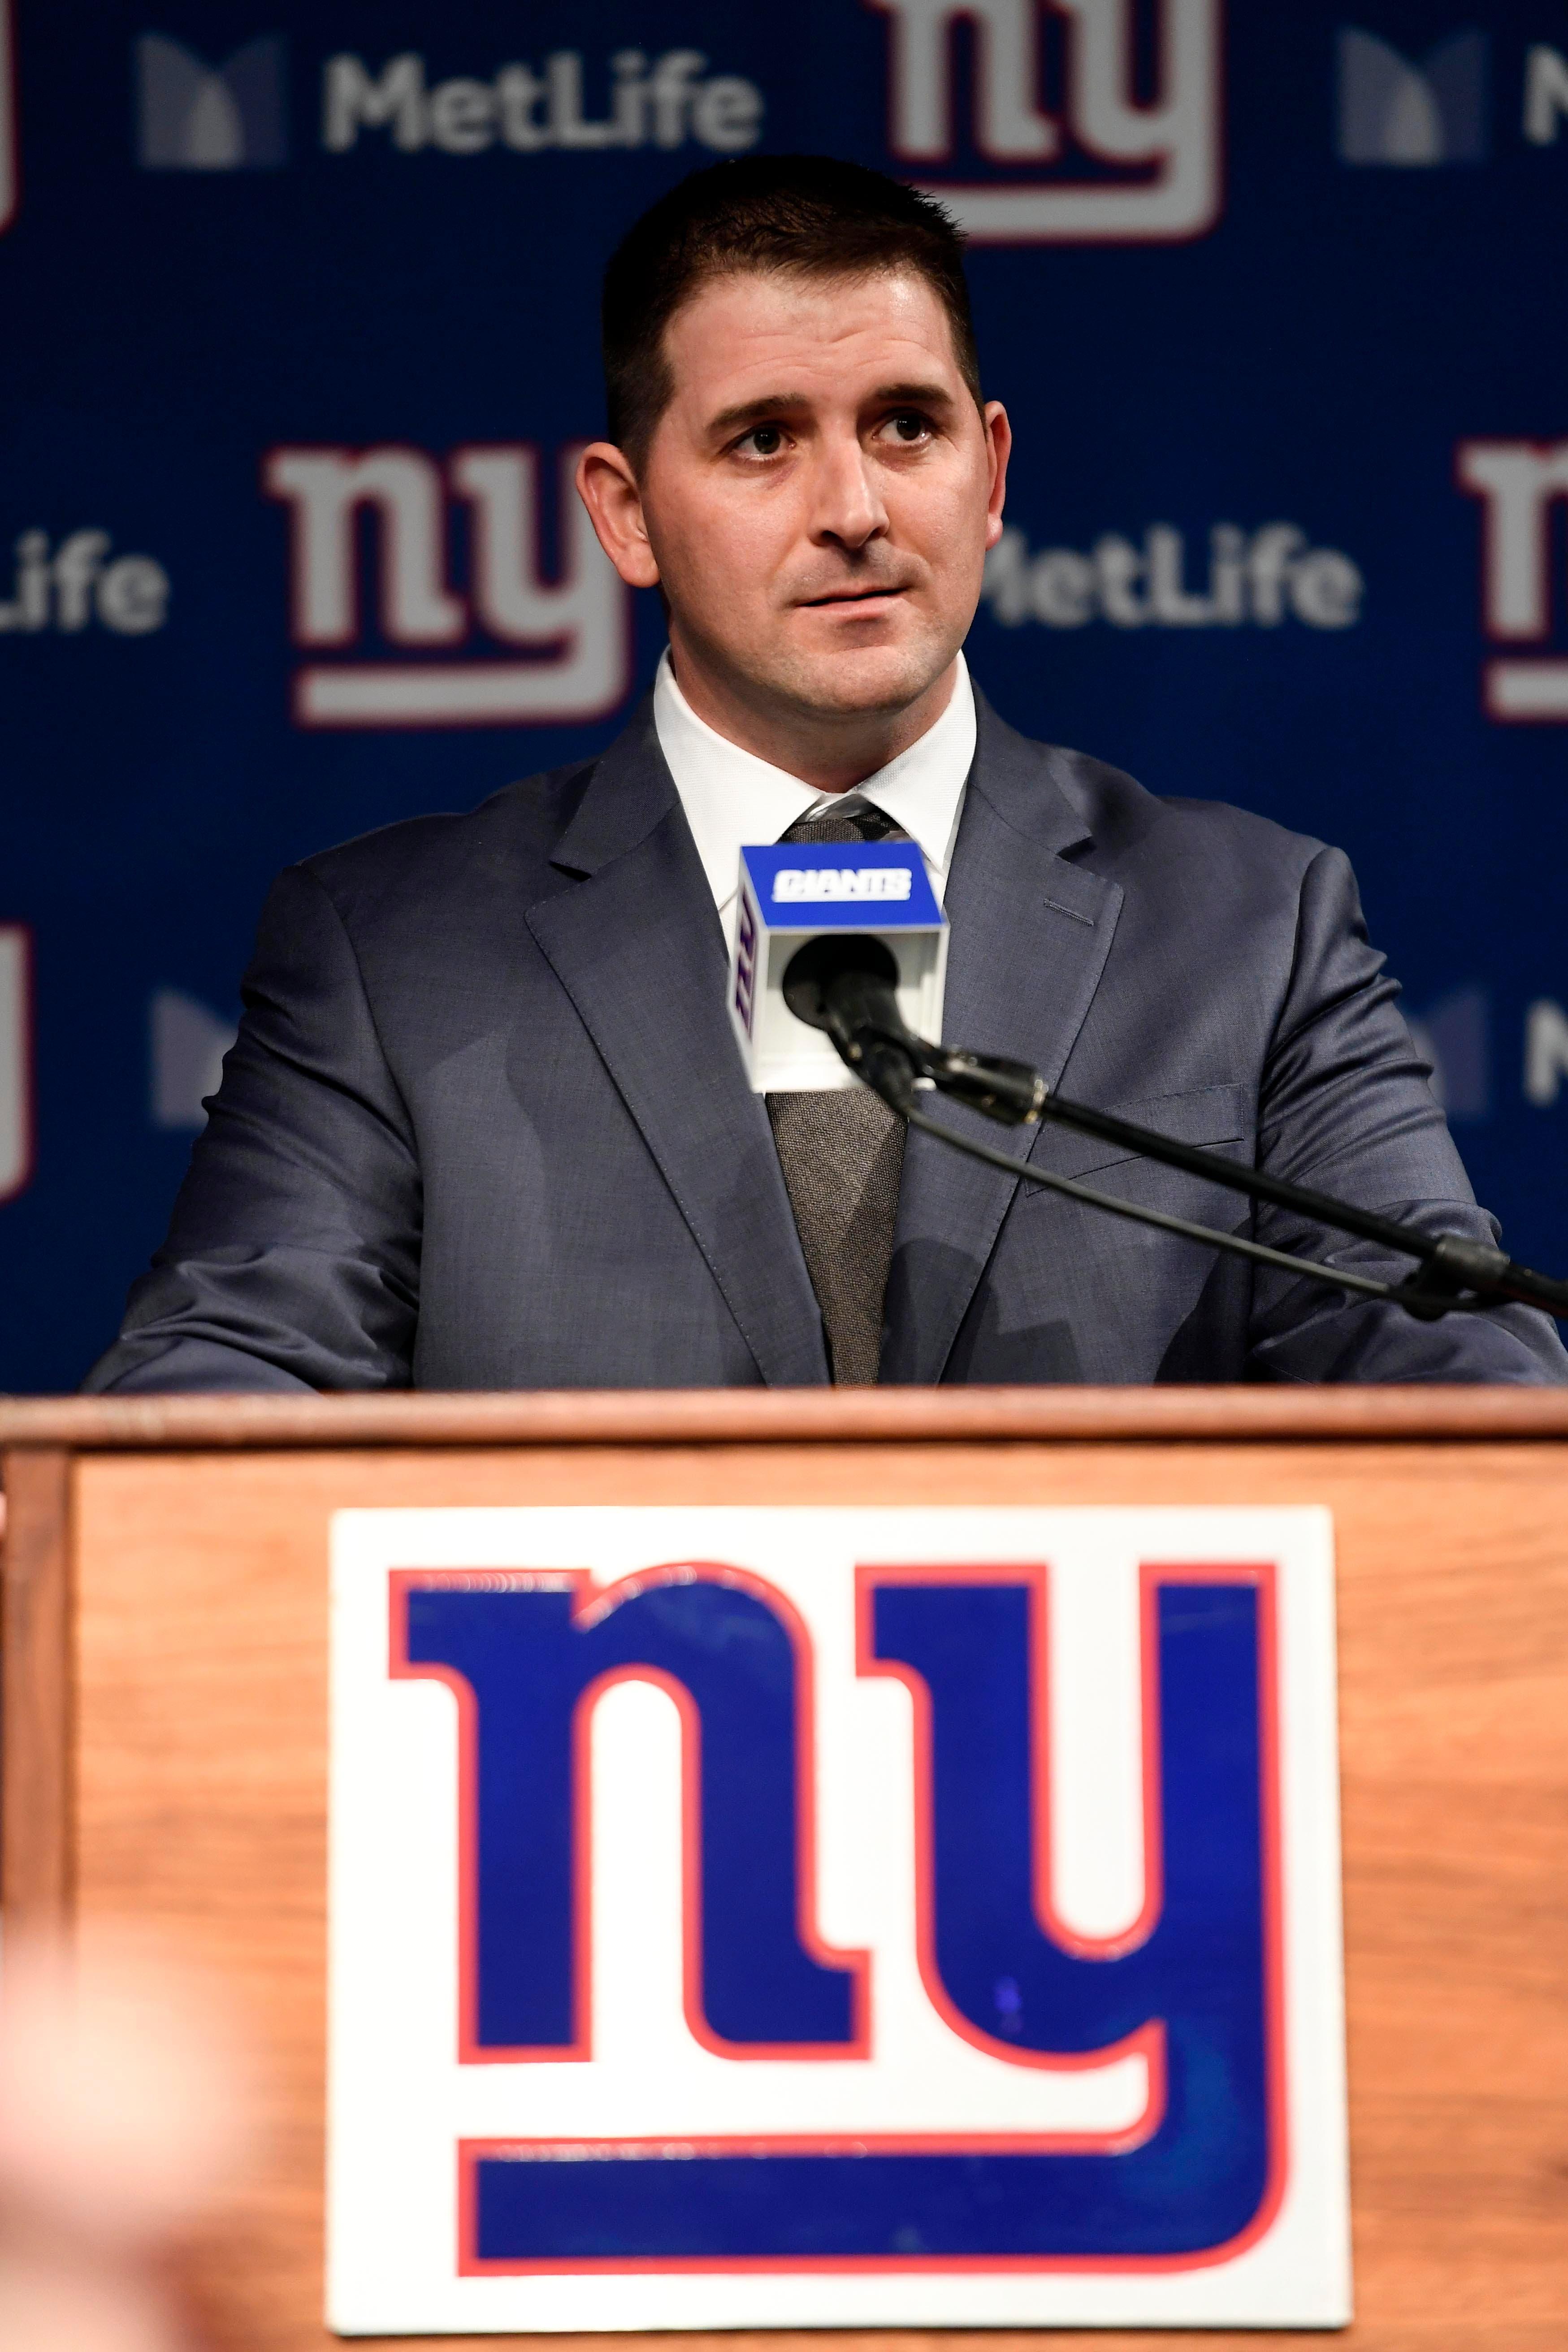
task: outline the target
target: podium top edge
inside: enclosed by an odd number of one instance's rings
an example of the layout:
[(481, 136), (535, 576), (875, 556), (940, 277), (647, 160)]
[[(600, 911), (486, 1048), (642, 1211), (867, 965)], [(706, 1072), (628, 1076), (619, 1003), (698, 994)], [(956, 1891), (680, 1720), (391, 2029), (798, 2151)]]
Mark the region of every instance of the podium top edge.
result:
[(0, 1450), (113, 1451), (807, 1444), (1174, 1443), (1512, 1441), (1568, 1439), (1568, 1389), (1423, 1386), (1310, 1390), (1238, 1388), (932, 1388), (354, 1394), (298, 1397), (234, 1394), (0, 1399)]

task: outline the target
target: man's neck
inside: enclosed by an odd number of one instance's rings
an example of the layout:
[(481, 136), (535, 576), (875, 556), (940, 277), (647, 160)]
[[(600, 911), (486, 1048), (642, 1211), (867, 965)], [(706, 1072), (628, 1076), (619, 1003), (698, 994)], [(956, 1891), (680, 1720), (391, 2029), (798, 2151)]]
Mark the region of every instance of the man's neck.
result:
[(671, 655), (677, 683), (694, 714), (726, 740), (822, 793), (847, 793), (874, 775), (925, 735), (945, 711), (955, 690), (957, 658), (914, 702), (895, 712), (782, 712), (760, 708), (733, 692), (671, 645)]

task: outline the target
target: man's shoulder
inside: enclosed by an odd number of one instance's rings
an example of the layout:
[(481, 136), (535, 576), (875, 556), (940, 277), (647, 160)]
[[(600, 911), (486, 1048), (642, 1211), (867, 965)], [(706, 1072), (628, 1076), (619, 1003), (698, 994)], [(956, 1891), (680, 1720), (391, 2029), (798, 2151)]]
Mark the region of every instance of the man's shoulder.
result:
[(1189, 884), (1202, 873), (1222, 887), (1227, 879), (1277, 883), (1293, 890), (1325, 849), (1324, 842), (1225, 800), (1156, 793), (1120, 767), (1084, 751), (1022, 736), (992, 716), (992, 744), (996, 754), (988, 781), (1001, 780), (1010, 814), (1052, 797), (1077, 820), (1077, 839), (1062, 845), (1084, 864), (1111, 878)]
[(471, 914), (489, 888), (500, 889), (515, 903), (519, 891), (548, 889), (552, 877), (552, 856), (576, 811), (598, 761), (591, 757), (507, 784), (470, 811), (417, 815), (384, 825), (309, 856), (296, 868), (318, 884), (348, 923), (416, 909), (424, 918), (436, 919), (447, 902), (458, 902)]

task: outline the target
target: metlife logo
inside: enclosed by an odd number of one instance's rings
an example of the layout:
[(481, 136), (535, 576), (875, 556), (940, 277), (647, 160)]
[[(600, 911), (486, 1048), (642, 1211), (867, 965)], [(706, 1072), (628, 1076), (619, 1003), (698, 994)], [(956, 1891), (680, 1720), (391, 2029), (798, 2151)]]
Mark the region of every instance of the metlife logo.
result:
[[(1483, 163), (1493, 154), (1494, 64), (1492, 36), (1478, 27), (1465, 27), (1446, 34), (1417, 58), (1406, 55), (1382, 35), (1359, 26), (1344, 26), (1336, 39), (1335, 150), (1342, 164), (1405, 171)], [(1547, 42), (1532, 39), (1524, 49), (1522, 80), (1498, 93), (1499, 125), (1513, 124), (1524, 146), (1541, 148), (1556, 146), (1568, 119), (1568, 52)]]
[(1009, 629), (1032, 621), (1054, 630), (1073, 630), (1101, 621), (1116, 630), (1275, 628), (1291, 620), (1319, 632), (1352, 628), (1362, 617), (1366, 586), (1360, 565), (1340, 550), (1312, 545), (1306, 532), (1291, 522), (1270, 522), (1252, 531), (1222, 520), (1207, 532), (1206, 562), (1190, 562), (1185, 534), (1169, 523), (1151, 524), (1139, 540), (1116, 531), (1101, 534), (1087, 551), (1058, 546), (1032, 552), (1026, 530), (1009, 524), (986, 562), (983, 594), (993, 618)]
[[(320, 145), (329, 155), (349, 155), (364, 144), (411, 156), (425, 151), (464, 157), (496, 149), (521, 154), (699, 147), (716, 156), (742, 152), (757, 143), (765, 117), (764, 95), (752, 80), (710, 70), (704, 51), (683, 45), (655, 54), (626, 46), (604, 58), (577, 49), (556, 49), (535, 62), (506, 60), (481, 75), (433, 76), (423, 53), (409, 49), (375, 61), (348, 51), (333, 54), (321, 67)], [(289, 160), (285, 43), (280, 36), (258, 36), (216, 64), (162, 33), (148, 32), (136, 41), (137, 160), (143, 169), (215, 172), (274, 167)]]
[(1338, 44), (1339, 95), (1338, 150), (1342, 162), (1356, 165), (1415, 166), (1481, 161), (1489, 148), (1488, 115), (1489, 46), (1484, 33), (1468, 30), (1448, 36), (1435, 45), (1419, 62), (1411, 61), (1383, 38), (1356, 27), (1342, 30)]
[(278, 37), (251, 39), (219, 66), (210, 65), (184, 44), (155, 33), (147, 33), (136, 44), (138, 156), (143, 169), (210, 171), (276, 167), (287, 160), (285, 89), (286, 44)]
[(77, 635), (98, 627), (120, 636), (142, 637), (163, 629), (168, 615), (172, 582), (158, 560), (142, 553), (113, 554), (110, 532), (91, 526), (68, 531), (55, 544), (47, 530), (36, 526), (17, 533), (13, 545), (14, 567), (8, 593), (0, 574), (0, 636)]
[[(680, 147), (692, 142), (718, 154), (738, 153), (756, 143), (765, 112), (762, 91), (750, 80), (728, 74), (707, 75), (708, 58), (695, 48), (679, 47), (652, 58), (637, 47), (618, 50), (604, 65), (574, 49), (552, 52), (538, 68), (521, 61), (503, 64), (487, 79), (457, 77), (430, 83), (423, 56), (405, 51), (375, 68), (350, 53), (331, 57), (324, 67), (322, 145), (333, 154), (353, 151), (364, 131), (384, 131), (393, 147), (408, 154), (428, 148), (457, 155), (476, 154), (499, 146), (521, 153)], [(599, 110), (595, 110), (590, 89), (597, 89)]]

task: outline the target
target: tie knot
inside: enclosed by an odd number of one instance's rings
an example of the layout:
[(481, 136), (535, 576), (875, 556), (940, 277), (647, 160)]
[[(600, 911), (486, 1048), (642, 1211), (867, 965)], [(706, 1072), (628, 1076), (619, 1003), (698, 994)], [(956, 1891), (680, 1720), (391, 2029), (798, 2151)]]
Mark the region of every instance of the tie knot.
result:
[(863, 803), (858, 808), (844, 814), (827, 814), (800, 819), (781, 836), (784, 842), (794, 844), (825, 844), (907, 839), (908, 835), (879, 809)]

